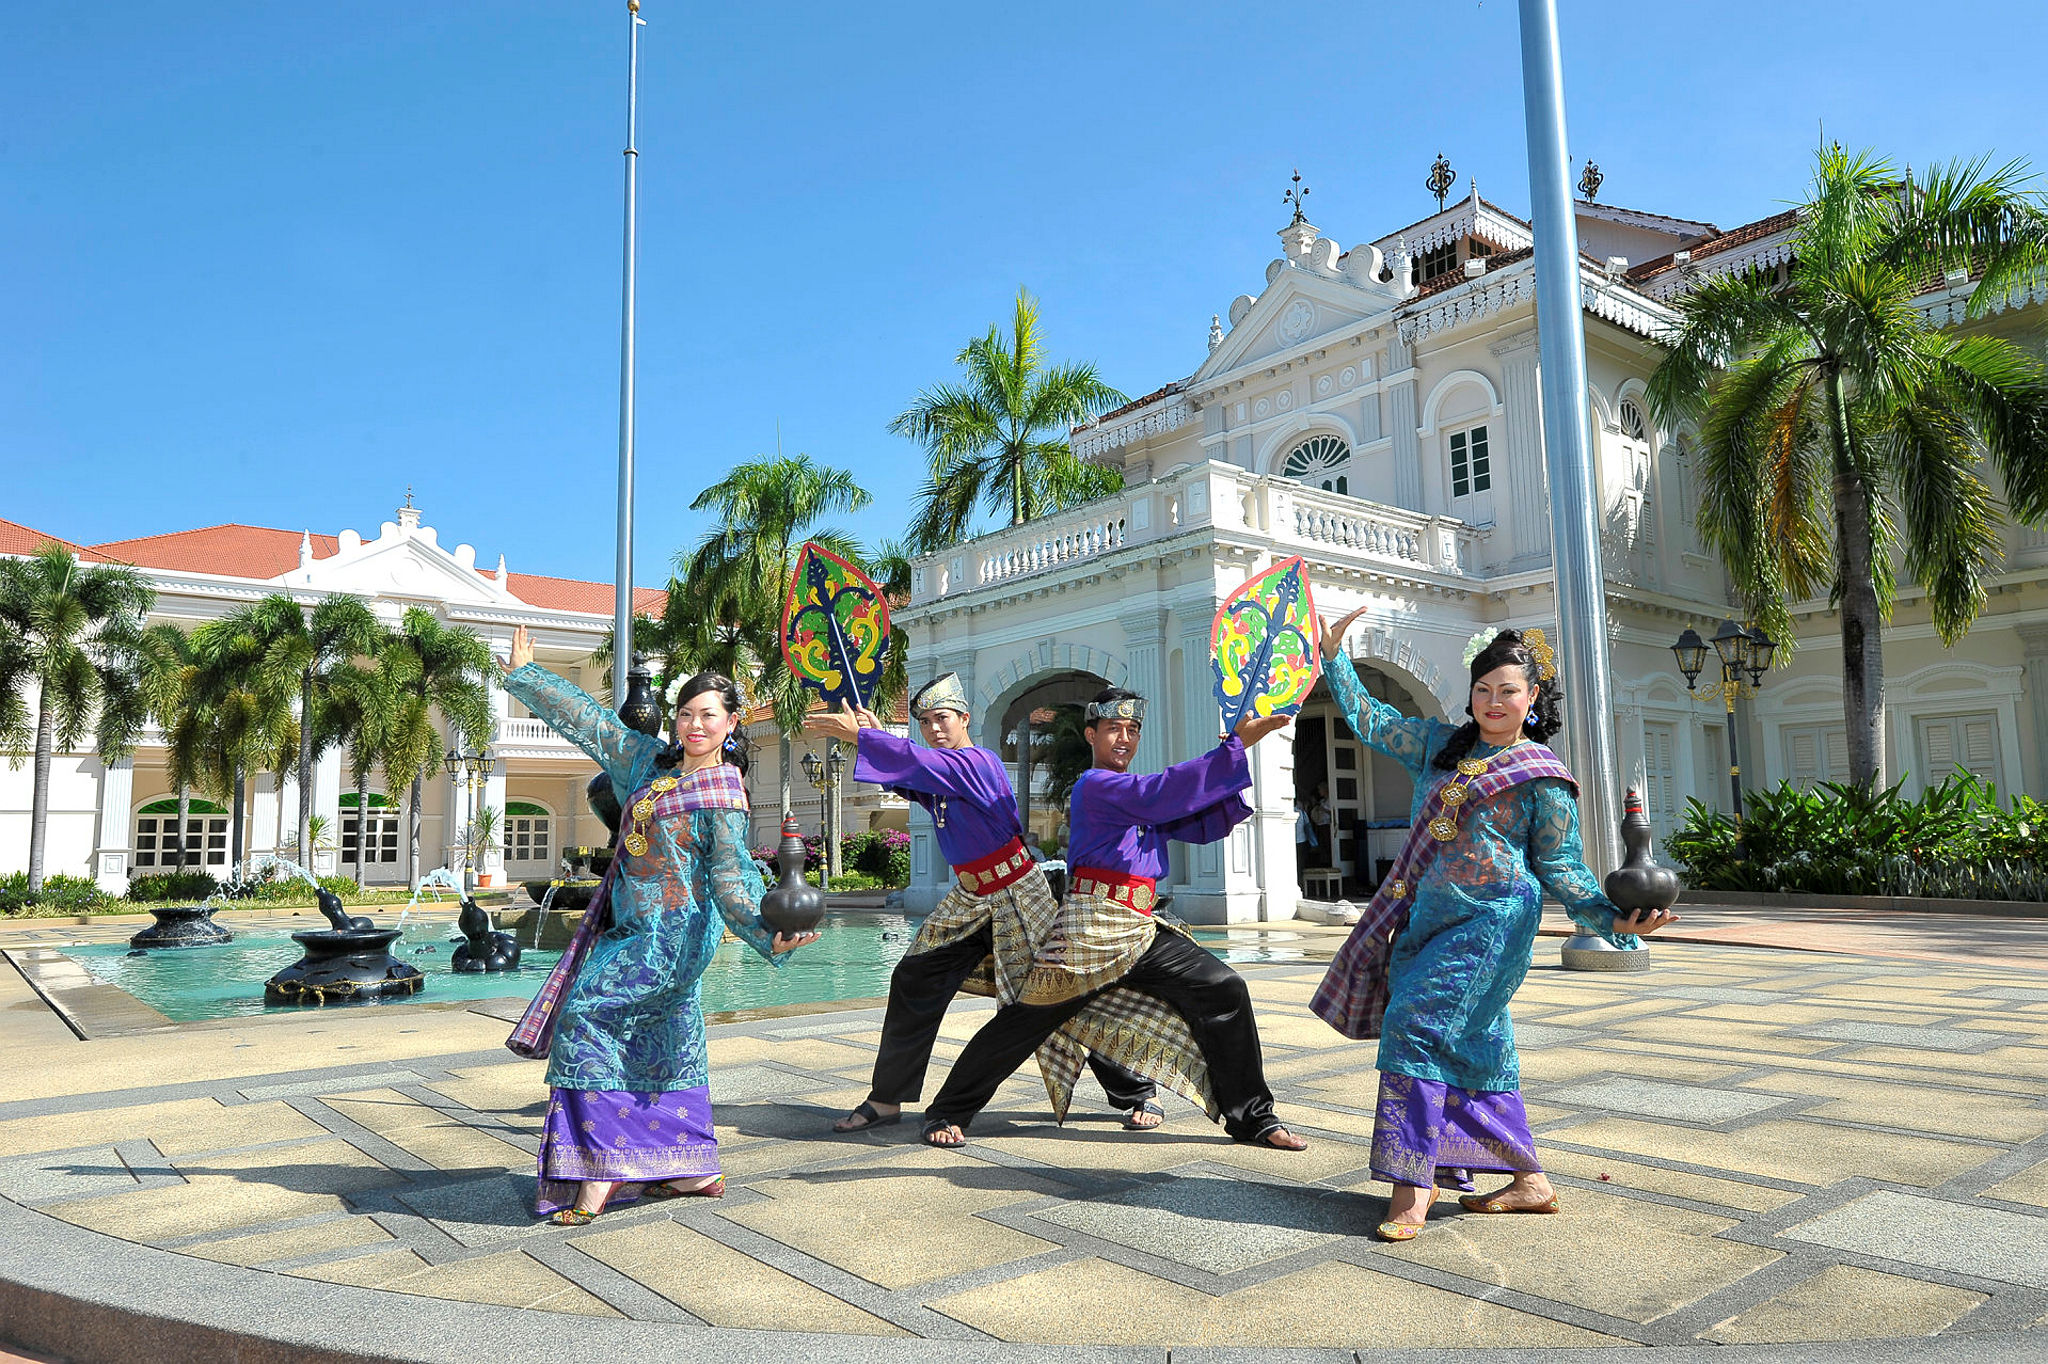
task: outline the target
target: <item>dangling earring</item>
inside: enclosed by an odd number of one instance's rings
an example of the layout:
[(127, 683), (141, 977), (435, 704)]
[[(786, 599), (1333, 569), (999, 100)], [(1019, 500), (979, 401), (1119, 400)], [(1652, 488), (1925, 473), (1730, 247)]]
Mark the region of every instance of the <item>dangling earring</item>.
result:
[(1532, 729), (1537, 728), (1540, 723), (1539, 717), (1535, 713), (1531, 712), (1525, 719), (1526, 726)]
[(739, 745), (737, 731), (729, 734), (723, 745), (724, 749), (728, 752), (737, 752)]

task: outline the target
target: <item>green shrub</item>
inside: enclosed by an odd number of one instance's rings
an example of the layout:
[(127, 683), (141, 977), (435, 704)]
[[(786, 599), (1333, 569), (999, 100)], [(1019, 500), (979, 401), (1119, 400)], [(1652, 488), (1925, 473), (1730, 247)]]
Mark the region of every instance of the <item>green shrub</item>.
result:
[(148, 902), (203, 901), (218, 890), (218, 883), (212, 875), (199, 869), (140, 875), (131, 878), (126, 896), (129, 900)]
[(84, 914), (106, 911), (114, 902), (92, 878), (59, 874), (46, 876), (42, 890), (32, 896), (28, 888), (28, 872), (18, 871), (0, 879), (0, 914), (15, 916), (42, 916)]
[(901, 830), (864, 831), (842, 839), (841, 866), (890, 886), (902, 886), (908, 883), (910, 870), (909, 835)]
[[(362, 889), (360, 885), (354, 878), (344, 875), (333, 875), (319, 878), (320, 887), (336, 895), (345, 901), (354, 899), (361, 895)], [(304, 889), (304, 882), (299, 885)]]
[(1745, 794), (1742, 821), (1689, 800), (1684, 826), (1667, 841), (1667, 850), (1682, 864), (1687, 884), (1697, 889), (1972, 899), (2048, 900), (2048, 809), (2025, 795), (2016, 796), (2009, 808), (2001, 804), (1995, 787), (1968, 773), (1958, 773), (1914, 800), (1902, 799), (1897, 786), (1882, 790), (1827, 782), (1802, 791), (1789, 783)]

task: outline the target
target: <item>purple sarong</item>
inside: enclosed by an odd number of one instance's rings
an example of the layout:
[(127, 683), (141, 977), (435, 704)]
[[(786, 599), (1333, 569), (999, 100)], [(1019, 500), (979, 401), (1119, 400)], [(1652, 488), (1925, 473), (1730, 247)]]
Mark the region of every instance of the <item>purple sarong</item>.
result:
[(1519, 1091), (1476, 1091), (1404, 1075), (1381, 1073), (1370, 1165), (1373, 1175), (1388, 1182), (1426, 1188), (1437, 1184), (1439, 1167), (1510, 1172), (1541, 1170)]
[(666, 1093), (552, 1089), (538, 1159), (537, 1213), (543, 1215), (572, 1205), (582, 1181), (619, 1182), (608, 1207), (637, 1199), (644, 1184), (718, 1174), (719, 1166), (708, 1085)]

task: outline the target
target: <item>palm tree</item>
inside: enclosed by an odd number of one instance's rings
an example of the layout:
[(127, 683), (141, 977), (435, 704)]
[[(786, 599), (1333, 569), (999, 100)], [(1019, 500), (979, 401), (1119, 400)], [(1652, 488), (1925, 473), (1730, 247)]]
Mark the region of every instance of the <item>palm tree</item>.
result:
[[(254, 640), (264, 674), (272, 685), (290, 687), (296, 694), (301, 722), (297, 727), (296, 751), (287, 762), (298, 778), (297, 845), (302, 851), (310, 848), (310, 824), (314, 806), (313, 769), (325, 745), (315, 716), (337, 672), (356, 658), (376, 653), (387, 634), (365, 601), (345, 594), (327, 597), (309, 611), (288, 594), (273, 594), (250, 606), (238, 609), (229, 617)], [(283, 819), (282, 782), (286, 770), (279, 768), (279, 845)]]
[(198, 786), (231, 801), (231, 859), (238, 868), (246, 855), (245, 820), (248, 776), (255, 771), (287, 766), (299, 740), (291, 690), (265, 667), (261, 640), (247, 628), (247, 621), (234, 614), (201, 625), (190, 637), (194, 664), (170, 740), (174, 780), (178, 780), (182, 762), (189, 761)]
[(468, 627), (444, 625), (425, 609), (410, 608), (381, 653), (382, 664), (390, 668), (397, 701), (381, 754), (387, 778), (409, 775), (407, 882), (418, 883), (422, 824), (421, 797), (423, 776), (437, 761), (441, 736), (436, 717), (465, 745), (488, 743), (492, 727), (487, 679), (494, 669), (487, 643)]
[[(29, 557), (0, 560), (0, 743), (16, 754), (33, 745), (33, 761), (28, 888), (33, 895), (43, 889), (50, 779), (55, 749), (75, 750), (90, 734), (103, 764), (126, 757), (148, 714), (140, 683), (143, 623), (156, 593), (137, 570), (124, 565), (81, 565), (71, 550), (48, 542)], [(35, 688), (34, 723), (30, 726), (27, 690)]]
[(889, 430), (923, 444), (931, 462), (908, 538), (915, 552), (930, 553), (964, 538), (979, 509), (1008, 514), (1012, 526), (1116, 491), (1123, 485), (1120, 471), (1086, 463), (1073, 456), (1067, 436), (1072, 425), (1125, 402), (1125, 396), (1101, 381), (1094, 364), (1046, 364), (1036, 299), (1020, 288), (1008, 337), (996, 326), (963, 348), (955, 359), (965, 372), (961, 381), (929, 388), (890, 423)]
[(1802, 209), (1788, 284), (1739, 275), (1713, 279), (1676, 303), (1681, 322), (1648, 388), (1652, 406), (1666, 427), (1697, 426), (1703, 449), (1698, 531), (1721, 556), (1760, 627), (1781, 641), (1792, 637), (1788, 603), (1828, 592), (1841, 617), (1847, 746), (1852, 781), (1871, 784), (1880, 777), (1884, 696), (1882, 628), (1890, 614), (1898, 565), (1926, 590), (1937, 635), (1949, 645), (1966, 632), (1986, 596), (1986, 578), (2000, 562), (1999, 498), (1978, 474), (1987, 453), (2011, 515), (2033, 525), (2048, 517), (2048, 368), (2008, 341), (1985, 336), (1953, 337), (1933, 327), (1913, 301), (1948, 271), (1982, 272), (1969, 306), (1973, 317), (2005, 305), (2048, 278), (2048, 216), (2022, 162), (1987, 172), (1985, 161), (1944, 165), (1916, 185), (1881, 160), (1831, 147), (1818, 153), (1810, 202)]
[(332, 674), (326, 700), (318, 709), (318, 719), (325, 742), (341, 745), (347, 753), (355, 794), (358, 819), (355, 878), (359, 885), (364, 883), (369, 831), (368, 778), (383, 751), (398, 708), (398, 696), (390, 670), (380, 662), (367, 665), (352, 663), (343, 665)]
[(193, 756), (189, 750), (181, 755), (170, 742), (195, 679), (196, 663), (191, 638), (183, 629), (166, 621), (145, 628), (140, 652), (141, 666), (139, 681), (149, 717), (167, 739), (167, 763), (176, 793), (177, 809), (171, 868), (181, 872), (186, 864), (187, 836), (192, 786)]
[(734, 466), (724, 479), (701, 493), (692, 503), (692, 510), (716, 510), (719, 523), (677, 567), (687, 595), (695, 601), (690, 612), (715, 623), (713, 629), (725, 632), (736, 655), (749, 661), (754, 696), (771, 704), (779, 734), (781, 814), (786, 819), (793, 806), (790, 737), (800, 726), (809, 704), (805, 692), (785, 666), (778, 639), (782, 604), (801, 544), (810, 539), (850, 559), (858, 558), (859, 548), (845, 533), (813, 524), (829, 515), (863, 509), (871, 499), (847, 471), (817, 464), (803, 453), (793, 456), (762, 457)]

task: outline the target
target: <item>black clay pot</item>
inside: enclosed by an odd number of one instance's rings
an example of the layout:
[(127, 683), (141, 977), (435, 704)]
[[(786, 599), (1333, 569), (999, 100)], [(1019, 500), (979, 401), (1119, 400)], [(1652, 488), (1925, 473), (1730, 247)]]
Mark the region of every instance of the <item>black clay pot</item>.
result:
[(619, 717), (628, 727), (650, 736), (658, 736), (661, 722), (661, 708), (652, 690), (650, 672), (644, 657), (636, 652), (632, 657), (625, 698), (618, 708)]
[(826, 899), (823, 890), (804, 881), (805, 850), (797, 821), (793, 817), (785, 819), (776, 860), (779, 871), (779, 884), (763, 896), (759, 911), (763, 924), (777, 934), (792, 934), (810, 931), (820, 923), (826, 910)]
[(621, 802), (608, 775), (600, 770), (586, 785), (586, 803), (610, 831), (613, 837), (617, 835), (622, 815)]
[(1609, 898), (1625, 915), (1640, 910), (1665, 910), (1674, 903), (1680, 891), (1679, 877), (1675, 871), (1656, 864), (1652, 857), (1652, 828), (1646, 816), (1641, 793), (1632, 787), (1625, 795), (1625, 814), (1621, 828), (1626, 854), (1623, 864), (1605, 877), (1604, 887)]
[(212, 921), (213, 907), (205, 904), (150, 909), (155, 923), (130, 937), (130, 947), (140, 949), (177, 948), (225, 944), (233, 941), (232, 931)]

